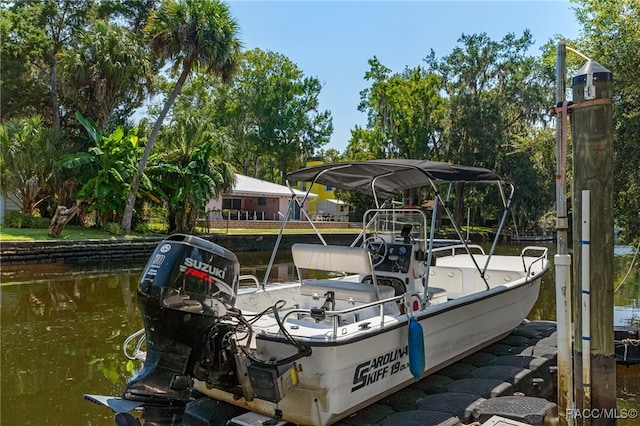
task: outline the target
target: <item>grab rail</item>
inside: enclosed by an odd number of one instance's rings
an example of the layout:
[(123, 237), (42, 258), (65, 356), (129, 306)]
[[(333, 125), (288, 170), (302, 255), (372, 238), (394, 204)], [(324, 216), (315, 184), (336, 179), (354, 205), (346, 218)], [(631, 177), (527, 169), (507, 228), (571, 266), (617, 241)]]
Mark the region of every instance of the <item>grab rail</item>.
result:
[[(532, 275), (531, 270), (534, 265), (539, 262), (542, 262), (547, 259), (548, 248), (539, 246), (528, 246), (523, 248), (521, 254), (521, 258), (523, 263), (524, 271), (526, 273), (526, 277)], [(525, 260), (525, 253), (530, 250), (539, 251), (543, 253), (536, 258), (527, 266)]]
[[(369, 308), (379, 306), (380, 308), (380, 325), (384, 327), (384, 306), (386, 303), (393, 302), (404, 299), (405, 295), (401, 295), (385, 299), (337, 311), (325, 311), (324, 313), (326, 317), (331, 317), (333, 324), (333, 335), (337, 336), (338, 321), (336, 320), (342, 315), (352, 313)], [(284, 324), (290, 315), (298, 313), (302, 313), (311, 315), (311, 309), (306, 309), (294, 308), (286, 313), (282, 321)]]
[[(131, 335), (124, 341), (123, 346), (123, 352), (126, 358), (130, 360), (142, 360), (140, 355), (144, 353), (140, 348), (146, 339), (145, 328), (141, 328), (141, 329), (137, 331)], [(128, 354), (128, 347), (131, 341), (139, 337), (140, 337), (135, 347), (133, 355)]]
[(432, 249), (433, 253), (437, 253), (451, 251), (451, 256), (456, 256), (456, 249), (465, 249), (465, 254), (471, 254), (466, 251), (467, 247), (471, 252), (471, 249), (477, 249), (481, 255), (485, 256), (486, 255), (484, 250), (481, 246), (473, 244), (467, 245), (461, 244), (452, 245)]
[(260, 289), (260, 283), (258, 279), (255, 275), (251, 275), (249, 274), (247, 275), (240, 275), (239, 278), (239, 282), (247, 280), (252, 281), (255, 283), (257, 289)]

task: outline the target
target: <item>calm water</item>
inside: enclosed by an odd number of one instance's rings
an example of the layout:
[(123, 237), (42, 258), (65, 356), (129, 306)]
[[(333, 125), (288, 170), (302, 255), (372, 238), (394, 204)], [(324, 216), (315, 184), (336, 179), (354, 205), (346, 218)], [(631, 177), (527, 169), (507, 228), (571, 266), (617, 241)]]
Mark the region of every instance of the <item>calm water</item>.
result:
[[(135, 297), (138, 277), (145, 261), (131, 264), (67, 265), (62, 264), (3, 266), (0, 275), (1, 289), (1, 393), (0, 424), (5, 425), (95, 425), (114, 426), (113, 416), (108, 409), (83, 401), (82, 394), (120, 395), (135, 366), (125, 359), (121, 350), (122, 340), (142, 326)], [(640, 325), (640, 273), (637, 265), (615, 295), (615, 322), (621, 325)], [(640, 365), (628, 368), (618, 366), (617, 373), (618, 408), (640, 408)], [(554, 274), (553, 267), (544, 279), (540, 298), (528, 317), (532, 320), (555, 320)], [(242, 273), (263, 277), (270, 253), (240, 253), (239, 258), (243, 266)], [(295, 273), (287, 257), (277, 258), (272, 277), (283, 281)], [(633, 250), (626, 250), (627, 254), (616, 256), (615, 276), (618, 283), (626, 273), (633, 256)], [(519, 246), (502, 246), (501, 252), (520, 252)], [(631, 426), (633, 420), (620, 420), (618, 425)], [(623, 248), (617, 248), (620, 253), (626, 252)], [(555, 245), (550, 245), (550, 251), (555, 250)]]

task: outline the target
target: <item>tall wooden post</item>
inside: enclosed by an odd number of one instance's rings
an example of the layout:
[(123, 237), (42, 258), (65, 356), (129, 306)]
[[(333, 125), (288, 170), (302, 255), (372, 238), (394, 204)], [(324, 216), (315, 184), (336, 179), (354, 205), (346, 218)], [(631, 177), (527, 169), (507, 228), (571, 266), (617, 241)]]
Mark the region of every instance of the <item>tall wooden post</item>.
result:
[(557, 219), (556, 223), (557, 241), (557, 253), (554, 257), (556, 288), (557, 350), (557, 377), (559, 422), (560, 426), (573, 426), (574, 420), (568, 411), (573, 408), (574, 399), (573, 394), (572, 338), (571, 297), (571, 257), (568, 253), (568, 224), (566, 194), (566, 167), (568, 132), (567, 125), (568, 121), (566, 103), (566, 43), (562, 41), (557, 45), (556, 66), (556, 112), (557, 116), (556, 129), (556, 197)]
[[(596, 414), (583, 419), (582, 424), (603, 425), (616, 425), (615, 416), (608, 414), (616, 411), (616, 392), (613, 323), (613, 247), (614, 243), (613, 192), (613, 135), (612, 102), (613, 77), (611, 71), (594, 61), (589, 60), (572, 80), (573, 105), (572, 109), (573, 163), (574, 177), (572, 195), (574, 264), (573, 271), (574, 282), (573, 291), (573, 315), (576, 337), (574, 344), (574, 352), (576, 408), (586, 414)], [(590, 300), (590, 336), (583, 336), (581, 306), (583, 291), (583, 262), (589, 262)], [(583, 220), (581, 210), (583, 190), (590, 190), (590, 239), (584, 240), (581, 233)], [(584, 383), (580, 372), (583, 366), (583, 357), (589, 357), (591, 384)], [(582, 244), (590, 244), (588, 259), (583, 258), (580, 248)], [(583, 353), (583, 339), (590, 339), (590, 353)], [(590, 386), (590, 392), (583, 392), (585, 386)]]

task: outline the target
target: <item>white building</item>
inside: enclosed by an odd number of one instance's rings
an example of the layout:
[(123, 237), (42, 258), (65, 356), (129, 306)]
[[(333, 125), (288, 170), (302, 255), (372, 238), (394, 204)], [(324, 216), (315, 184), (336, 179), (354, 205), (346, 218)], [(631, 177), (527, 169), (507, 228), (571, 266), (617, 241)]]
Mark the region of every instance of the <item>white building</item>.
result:
[(344, 222), (348, 221), (349, 205), (340, 200), (334, 199), (327, 199), (316, 202), (316, 215), (319, 219), (319, 220)]
[[(220, 220), (229, 218), (235, 220), (272, 220), (281, 221), (286, 214), (292, 194), (288, 187), (236, 173), (236, 184), (230, 192), (216, 199), (210, 200), (206, 207), (209, 220)], [(308, 213), (309, 209), (309, 202), (317, 198), (317, 194), (310, 194), (303, 207)], [(297, 219), (301, 218), (299, 209), (295, 203), (292, 218)], [(293, 190), (300, 199), (306, 194), (302, 191)]]

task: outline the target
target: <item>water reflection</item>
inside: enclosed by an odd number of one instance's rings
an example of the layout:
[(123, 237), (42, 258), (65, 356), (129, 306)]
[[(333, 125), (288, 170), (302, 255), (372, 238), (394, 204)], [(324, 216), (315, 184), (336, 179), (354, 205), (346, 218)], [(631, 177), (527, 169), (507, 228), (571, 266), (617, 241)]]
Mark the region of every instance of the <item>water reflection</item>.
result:
[[(136, 366), (124, 358), (121, 347), (124, 339), (142, 326), (136, 301), (137, 279), (145, 263), (141, 261), (127, 264), (67, 265), (62, 264), (3, 266), (1, 273), (1, 306), (0, 311), (2, 348), (1, 383), (2, 425), (113, 425), (113, 413), (81, 399), (84, 392), (119, 396)], [(616, 325), (640, 325), (640, 271), (637, 266), (614, 296)], [(617, 377), (619, 408), (640, 408), (640, 366), (619, 367)], [(534, 320), (555, 320), (554, 268), (545, 276), (539, 300), (528, 317)], [(271, 253), (239, 253), (243, 274), (253, 274), (262, 278)], [(271, 279), (283, 281), (294, 276), (294, 269), (286, 253), (276, 257)], [(626, 273), (632, 258), (632, 253), (616, 257), (615, 278), (617, 285)], [(520, 246), (503, 246), (502, 251), (520, 253)], [(620, 420), (618, 425), (631, 426), (631, 420)]]
[[(614, 282), (612, 287), (616, 290), (614, 294), (614, 325), (631, 326), (640, 326), (640, 259), (636, 259), (630, 274), (629, 272), (634, 252), (633, 248), (625, 246), (616, 246), (614, 261)], [(556, 320), (555, 303), (555, 272), (553, 262), (553, 256), (555, 252), (555, 246), (549, 246), (549, 256), (551, 263), (549, 272), (543, 277), (540, 295), (537, 302), (527, 318), (534, 320)], [(519, 254), (520, 246), (506, 246), (502, 248), (512, 254)], [(626, 279), (622, 282), (626, 274), (629, 273)]]
[(23, 268), (2, 266), (2, 408), (2, 424), (113, 424), (112, 415), (82, 402), (82, 394), (94, 386), (102, 392), (119, 393), (128, 377), (127, 368), (120, 353), (121, 340), (141, 326), (134, 298), (137, 276), (142, 265), (121, 268), (110, 265), (94, 265), (87, 269), (62, 265), (29, 265)]

